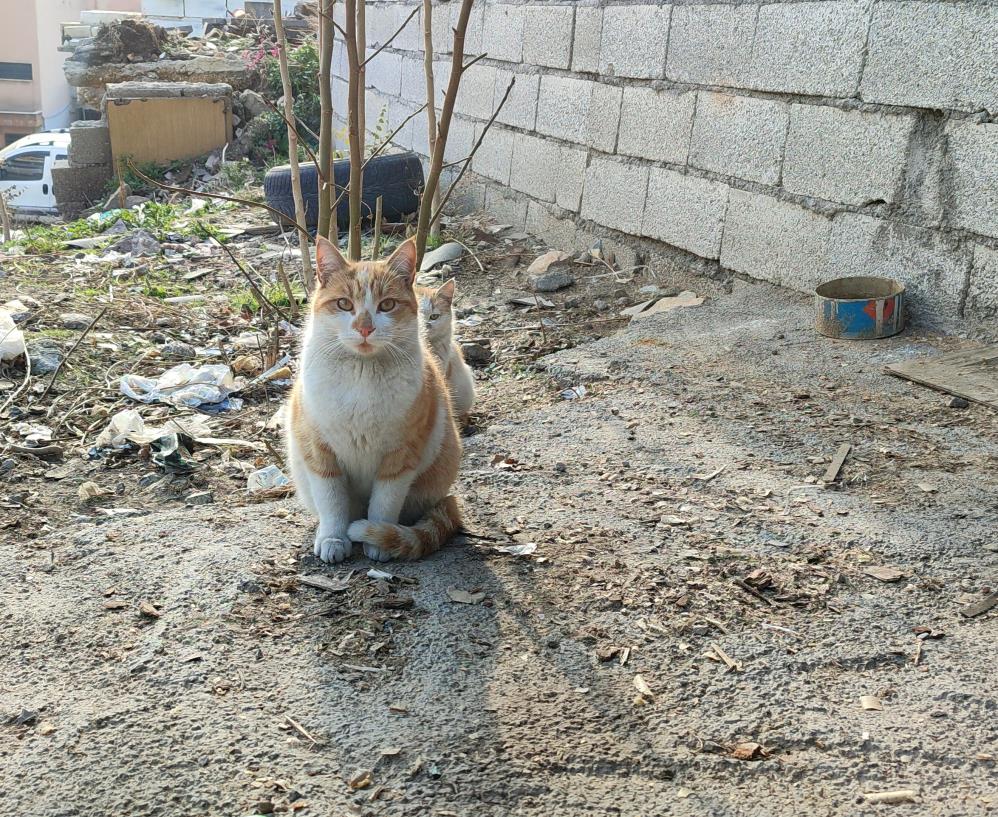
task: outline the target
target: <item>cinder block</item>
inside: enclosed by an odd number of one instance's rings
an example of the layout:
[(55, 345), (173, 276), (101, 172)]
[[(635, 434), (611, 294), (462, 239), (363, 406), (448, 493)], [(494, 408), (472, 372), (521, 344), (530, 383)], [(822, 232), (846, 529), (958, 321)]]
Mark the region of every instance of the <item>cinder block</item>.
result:
[(851, 213), (842, 213), (834, 218), (823, 277), (830, 278), (853, 275), (875, 275), (897, 279), (906, 285), (911, 318), (924, 325), (936, 325), (958, 316), (963, 292), (972, 261), (972, 249), (936, 231)]
[[(475, 122), (454, 116), (451, 122), (444, 154), (446, 162), (461, 162), (470, 155), (478, 133), (478, 126)], [(426, 132), (428, 127), (425, 117), (420, 119), (418, 127), (421, 131)], [(428, 139), (428, 135), (423, 139)]]
[(821, 282), (832, 222), (823, 216), (793, 204), (782, 202), (767, 195), (731, 189), (721, 248), (720, 264), (724, 267), (765, 281), (803, 291), (810, 291)]
[(397, 97), (401, 95), (402, 71), (402, 56), (382, 50), (364, 67), (365, 83), (368, 88), (374, 88), (384, 94)]
[(868, 52), (860, 94), (864, 100), (901, 105), (973, 111), (984, 109), (998, 112), (998, 5), (991, 3), (879, 2), (874, 6), (870, 30)]
[(493, 110), (493, 98), (496, 81), (496, 68), (477, 63), (465, 72), (462, 77), (456, 105), (456, 109), (464, 115), (486, 120), (491, 117)]
[(447, 5), (433, 4), (431, 22), (434, 54), (439, 56), (451, 54), (453, 45), (453, 37), (450, 20), (450, 10)]
[[(505, 185), (509, 185), (513, 154), (514, 136), (513, 132), (500, 127), (493, 126), (486, 133), (479, 149), (472, 160), (472, 169), (477, 173)], [(481, 124), (476, 127), (476, 136), (480, 134), (485, 125)]]
[(782, 92), (847, 97), (855, 94), (859, 84), (866, 33), (866, 11), (864, 4), (847, 0), (822, 0), (818, 2), (773, 3), (760, 6), (755, 40), (751, 87)]
[[(498, 122), (527, 130), (533, 130), (535, 124), (539, 82), (539, 74), (515, 73), (515, 82), (508, 99), (496, 118)], [(498, 106), (514, 74), (513, 72), (497, 68), (493, 100), (494, 106)]]
[(485, 210), (488, 215), (502, 224), (508, 224), (515, 230), (524, 230), (527, 216), (528, 199), (520, 195), (509, 192), (502, 188), (490, 187), (486, 190), (485, 201)]
[(719, 259), (729, 189), (727, 185), (661, 168), (651, 168), (641, 233), (706, 258)]
[(951, 224), (987, 236), (998, 238), (998, 123), (977, 124), (966, 122), (951, 122), (946, 126), (947, 158), (951, 169), (952, 203), (948, 216)]
[(575, 9), (575, 25), (571, 61), (571, 67), (573, 71), (594, 73), (599, 72), (602, 31), (603, 9), (599, 7), (580, 6)]
[(582, 217), (623, 232), (635, 234), (640, 232), (648, 183), (649, 167), (613, 158), (597, 156), (593, 158), (585, 173), (585, 184), (581, 212)]
[(225, 0), (185, 0), (185, 16), (192, 17), (225, 18), (227, 10)]
[(675, 81), (735, 87), (745, 87), (751, 69), (758, 7), (754, 5), (693, 5), (675, 7), (672, 14), (666, 70), (666, 77)]
[[(398, 7), (394, 5), (379, 5), (371, 3), (366, 5), (365, 18), (365, 26), (366, 40), (369, 50), (386, 43), (396, 30), (400, 21), (396, 12)], [(392, 46), (397, 46), (398, 38), (392, 42)]]
[(689, 162), (694, 167), (767, 184), (776, 184), (779, 179), (781, 162), (788, 121), (787, 104), (780, 102), (701, 91), (698, 96), (692, 131)]
[(490, 58), (508, 62), (520, 62), (523, 54), (524, 22), (524, 6), (508, 4), (485, 5), (482, 38), (482, 49)]
[(110, 165), (92, 165), (80, 167), (70, 166), (68, 160), (57, 160), (52, 167), (52, 186), (55, 197), (60, 206), (64, 203), (71, 205), (80, 202), (95, 202), (105, 199), (105, 189), (113, 174)]
[[(486, 186), (483, 182), (466, 175), (455, 189), (445, 209), (447, 212), (462, 213), (472, 213), (484, 210), (485, 202)], [(444, 189), (450, 186), (449, 179)]]
[[(568, 6), (535, 6), (529, 4), (523, 7), (525, 11), (522, 56), (523, 62), (536, 65), (565, 69), (569, 68), (572, 50), (574, 9)], [(593, 53), (598, 55), (598, 41)]]
[(68, 153), (70, 166), (102, 165), (110, 165), (112, 160), (109, 130), (106, 121), (82, 121), (71, 123), (70, 132), (71, 141)]
[[(407, 56), (402, 58), (401, 71), (401, 95), (403, 99), (422, 105), (426, 100), (424, 65), (421, 58)], [(436, 78), (433, 83), (436, 85)]]
[(658, 91), (650, 88), (629, 86), (624, 89), (623, 93), (617, 149), (617, 153), (678, 164), (685, 164), (688, 156), (696, 99), (696, 92)]
[(146, 16), (185, 17), (185, 5), (184, 0), (143, 0), (142, 7), (143, 12)]
[(860, 205), (878, 200), (895, 203), (905, 167), (905, 157), (915, 120), (908, 116), (890, 116), (811, 105), (791, 105), (789, 130), (783, 169), (783, 186), (788, 191), (843, 203)]
[(998, 251), (979, 245), (975, 247), (968, 296), (965, 308), (965, 313), (967, 317), (984, 322), (990, 322), (994, 327), (994, 321), (998, 319)]
[(576, 148), (533, 136), (518, 133), (514, 137), (510, 186), (543, 201), (555, 203), (566, 209), (578, 211), (581, 196), (587, 156), (585, 149)]
[(349, 94), (349, 86), (347, 81), (334, 77), (331, 80), (332, 100), (334, 112), (339, 116), (346, 119), (347, 106)]
[[(403, 50), (423, 52), (422, 12), (420, 9), (405, 26), (393, 42), (392, 47)], [(406, 3), (394, 5), (394, 24), (393, 29), (388, 36), (400, 27), (413, 11), (412, 5)]]
[(78, 39), (87, 38), (95, 35), (98, 30), (98, 26), (85, 25), (79, 24), (75, 25), (71, 24), (67, 24), (62, 26), (62, 34), (65, 39)]
[(531, 235), (541, 240), (549, 246), (564, 250), (569, 250), (575, 248), (577, 229), (575, 224), (572, 220), (560, 217), (548, 206), (531, 200), (528, 203), (524, 230)]
[(622, 92), (620, 88), (588, 80), (547, 75), (541, 78), (537, 112), (536, 130), (541, 133), (596, 148), (606, 152), (612, 152), (615, 144)]
[(611, 76), (643, 78), (660, 78), (664, 75), (671, 6), (643, 5), (611, 6), (604, 8), (601, 39), (600, 73)]

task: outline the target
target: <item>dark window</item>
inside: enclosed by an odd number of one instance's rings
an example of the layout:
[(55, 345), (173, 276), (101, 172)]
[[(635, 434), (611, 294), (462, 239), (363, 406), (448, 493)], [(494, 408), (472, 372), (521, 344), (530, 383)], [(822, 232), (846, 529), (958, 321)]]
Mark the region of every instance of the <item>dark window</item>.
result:
[(6, 133), (5, 136), (5, 144), (10, 145), (22, 138), (28, 135), (27, 133)]
[(0, 167), (0, 180), (7, 181), (38, 181), (42, 180), (44, 173), (45, 160), (48, 154), (44, 152), (29, 152), (10, 157), (3, 161)]
[(0, 80), (33, 80), (32, 64), (28, 63), (22, 63), (0, 62)]

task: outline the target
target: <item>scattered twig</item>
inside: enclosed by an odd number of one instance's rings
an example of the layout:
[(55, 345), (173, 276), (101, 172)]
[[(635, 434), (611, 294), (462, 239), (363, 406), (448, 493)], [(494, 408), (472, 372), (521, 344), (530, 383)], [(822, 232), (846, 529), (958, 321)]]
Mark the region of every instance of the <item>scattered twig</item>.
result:
[(374, 227), (374, 231), (372, 243), (372, 260), (377, 261), (380, 255), (380, 251), (383, 211), (383, 196), (378, 196), (376, 200)]
[(286, 715), (285, 718), (289, 725), (297, 731), (301, 735), (307, 739), (311, 744), (310, 748), (316, 748), (320, 747), (324, 744), (312, 735), (299, 723), (291, 717)]
[(851, 444), (847, 443), (842, 443), (837, 450), (830, 463), (822, 479), (824, 483), (829, 484), (835, 482), (842, 467), (851, 449)]
[(48, 384), (40, 396), (39, 401), (44, 400), (52, 388), (62, 369), (66, 363), (87, 335), (110, 308), (110, 304), (107, 304), (82, 332), (64, 357), (59, 362), (56, 367)]
[(277, 275), (288, 299), (291, 312), (291, 316), (293, 320), (297, 320), (299, 316), (299, 308), (295, 297), (282, 260), (279, 259), (277, 266)]
[(735, 578), (733, 581), (734, 585), (753, 596), (761, 600), (769, 606), (775, 606), (774, 602), (740, 578)]
[(727, 667), (729, 671), (741, 671), (742, 667), (741, 663), (733, 659), (716, 643), (711, 643), (709, 646), (719, 658)]

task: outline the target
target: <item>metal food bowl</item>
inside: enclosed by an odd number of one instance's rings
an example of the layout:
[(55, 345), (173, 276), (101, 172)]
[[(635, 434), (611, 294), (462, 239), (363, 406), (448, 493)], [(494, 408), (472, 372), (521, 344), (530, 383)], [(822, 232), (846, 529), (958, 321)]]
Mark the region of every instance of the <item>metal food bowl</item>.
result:
[(898, 334), (904, 327), (904, 299), (905, 287), (895, 280), (879, 277), (856, 276), (837, 279), (819, 285), (816, 289), (816, 330), (827, 337), (851, 339), (876, 339), (889, 337)]

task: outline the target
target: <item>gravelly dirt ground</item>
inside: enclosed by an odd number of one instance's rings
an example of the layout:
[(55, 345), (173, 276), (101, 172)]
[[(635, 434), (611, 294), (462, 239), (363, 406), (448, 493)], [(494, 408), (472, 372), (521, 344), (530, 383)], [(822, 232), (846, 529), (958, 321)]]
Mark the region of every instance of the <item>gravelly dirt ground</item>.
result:
[[(737, 283), (697, 308), (635, 322), (615, 335), (543, 359), (543, 369), (483, 382), (478, 433), (468, 437), (460, 488), (471, 536), (421, 563), (388, 565), (393, 581), (369, 579), (364, 558), (330, 569), (305, 555), (310, 523), (289, 500), (239, 508), (225, 502), (94, 525), (69, 525), (30, 542), (4, 540), (0, 555), (0, 795), (8, 813), (28, 815), (228, 815), (300, 810), (303, 814), (550, 815), (991, 814), (998, 808), (998, 686), (994, 664), (998, 610), (966, 619), (959, 609), (998, 586), (998, 426), (986, 409), (948, 410), (941, 396), (882, 375), (883, 363), (961, 342), (912, 335), (870, 345), (815, 339), (808, 302), (775, 289)], [(814, 484), (843, 440), (854, 446), (836, 487)], [(868, 805), (864, 792), (917, 789), (917, 804)], [(333, 593), (302, 585), (297, 577), (314, 573), (350, 581)], [(485, 593), (479, 605), (453, 604), (448, 588)], [(901, 570), (900, 580), (885, 584), (863, 571), (884, 566)], [(533, 556), (507, 556), (497, 546), (535, 542)], [(559, 400), (560, 389), (582, 383), (588, 392), (581, 400)], [(862, 695), (876, 696), (883, 709), (863, 710)], [(158, 619), (137, 612), (142, 600), (156, 605)]]

